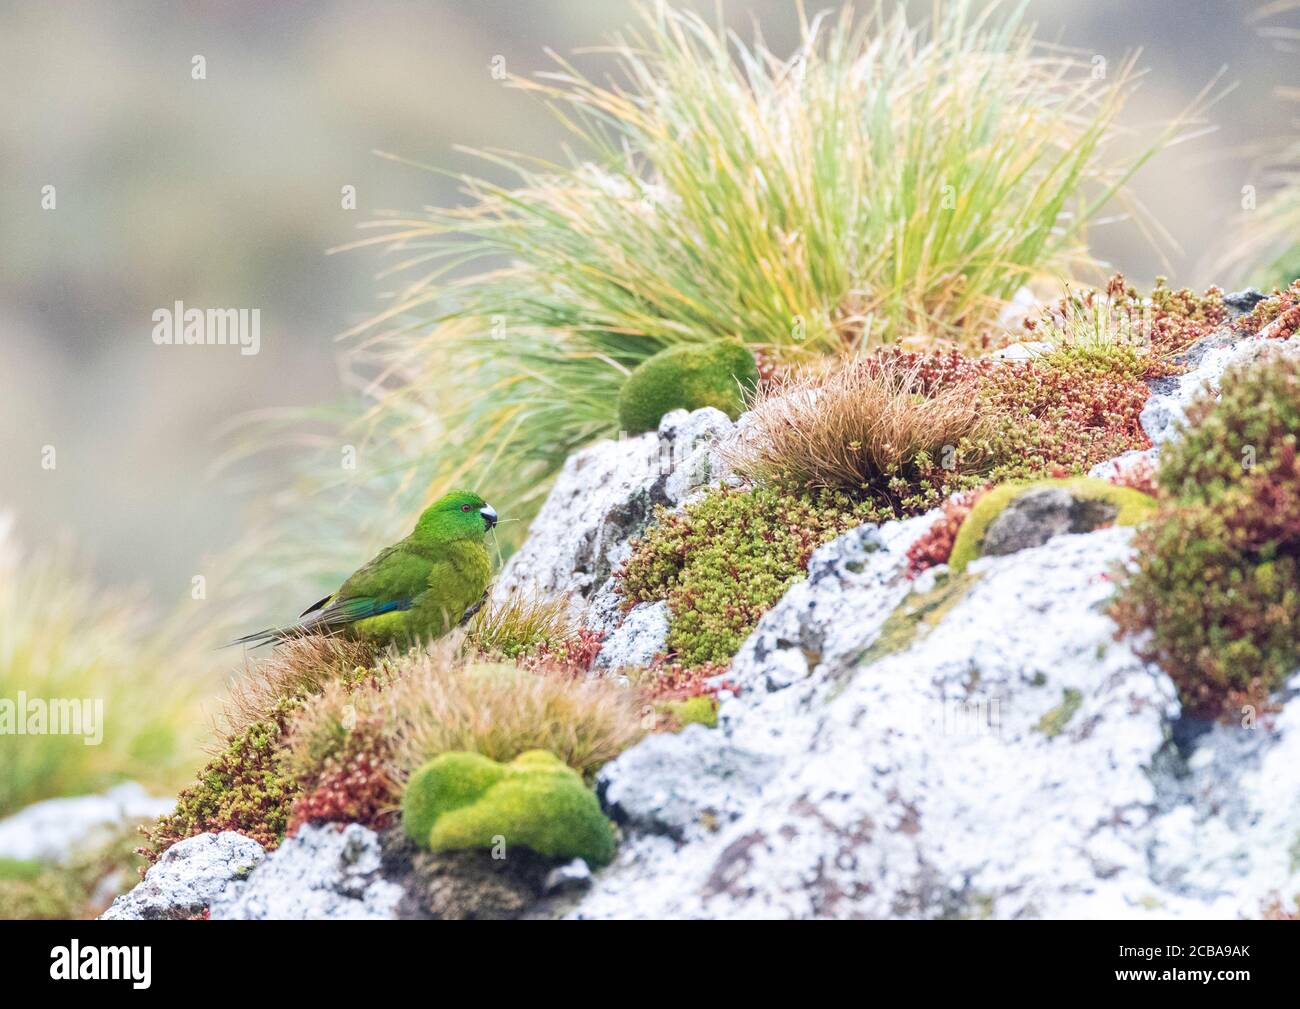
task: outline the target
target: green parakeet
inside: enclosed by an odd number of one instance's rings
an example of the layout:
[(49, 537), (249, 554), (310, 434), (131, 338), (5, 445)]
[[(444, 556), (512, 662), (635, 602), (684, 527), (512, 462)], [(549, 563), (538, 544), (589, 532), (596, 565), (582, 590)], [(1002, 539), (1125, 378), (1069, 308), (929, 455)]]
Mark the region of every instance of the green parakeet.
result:
[(440, 498), (422, 513), (411, 535), (384, 550), (348, 578), (337, 592), (318, 601), (302, 613), (299, 622), (287, 627), (270, 628), (238, 639), (230, 644), (264, 644), (312, 633), (338, 634), (382, 644), (408, 645), (441, 637), (481, 602), (491, 576), (491, 562), (483, 539), (497, 523), (497, 512), (474, 492), (457, 491)]

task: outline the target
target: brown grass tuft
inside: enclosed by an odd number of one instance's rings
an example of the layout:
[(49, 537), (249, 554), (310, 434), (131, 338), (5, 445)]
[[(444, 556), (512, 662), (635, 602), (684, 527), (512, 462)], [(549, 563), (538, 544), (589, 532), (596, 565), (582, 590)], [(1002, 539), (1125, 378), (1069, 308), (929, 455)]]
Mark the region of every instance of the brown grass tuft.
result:
[(803, 373), (778, 386), (759, 389), (754, 400), (750, 421), (724, 449), (736, 473), (756, 481), (843, 490), (860, 495), (882, 495), (895, 501), (922, 484), (944, 485), (960, 475), (977, 471), (984, 460), (957, 458), (956, 447), (965, 438), (978, 443), (984, 426), (973, 387), (965, 383), (945, 384), (926, 392), (918, 367), (880, 358), (853, 362), (832, 371)]
[(356, 670), (372, 667), (376, 658), (372, 646), (335, 636), (308, 635), (288, 640), (276, 647), (264, 661), (246, 665), (245, 675), (232, 686), (230, 699), (223, 710), (221, 739), (237, 736), (262, 719), (283, 699), (318, 694), (331, 682), (352, 675)]

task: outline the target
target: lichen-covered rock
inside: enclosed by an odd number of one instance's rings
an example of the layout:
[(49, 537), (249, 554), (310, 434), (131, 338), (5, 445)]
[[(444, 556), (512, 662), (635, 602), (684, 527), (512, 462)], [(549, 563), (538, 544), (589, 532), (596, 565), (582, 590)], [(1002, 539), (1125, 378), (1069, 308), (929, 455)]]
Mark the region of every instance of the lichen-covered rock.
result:
[(184, 919), (201, 915), (234, 884), (246, 878), (267, 857), (264, 849), (256, 842), (240, 834), (230, 831), (195, 835), (172, 845), (148, 871), (143, 881), (130, 891), (118, 897), (101, 918), (108, 920)]
[(305, 826), (270, 853), (255, 871), (225, 888), (209, 905), (212, 920), (318, 920), (325, 919), (354, 920), (395, 918), (405, 890), (383, 876), (380, 837), (361, 824)]
[(952, 548), (949, 565), (958, 574), (977, 556), (999, 556), (1041, 545), (1058, 534), (1087, 532), (1106, 524), (1133, 525), (1154, 513), (1155, 501), (1148, 495), (1095, 478), (1076, 478), (1068, 480), (1050, 480), (1029, 484), (1004, 484), (981, 496), (962, 525)]
[(631, 372), (620, 391), (618, 407), (620, 426), (625, 431), (635, 434), (658, 428), (663, 417), (675, 410), (691, 411), (707, 407), (719, 410), (734, 420), (744, 410), (744, 396), (757, 386), (759, 376), (754, 354), (740, 340), (717, 340), (702, 344), (686, 344), (668, 348), (645, 360)]
[[(873, 649), (893, 611), (909, 608), (904, 553), (918, 526), (855, 530), (818, 551), (816, 570), (765, 617), (738, 656), (731, 674), (749, 688), (723, 705), (719, 729), (646, 740), (603, 771), (605, 796), (624, 826), (619, 855), (573, 911), (579, 917), (1185, 917), (1256, 915), (1272, 895), (1300, 893), (1300, 874), (1281, 853), (1300, 833), (1300, 807), (1277, 799), (1300, 759), (1300, 713), (1290, 711), (1271, 728), (1237, 729), (1253, 760), (1202, 756), (1202, 743), (1181, 733), (1176, 693), (1168, 677), (1113, 639), (1107, 572), (1128, 555), (1130, 530), (1117, 527), (1055, 537), (1048, 545), (974, 562), (935, 623), (890, 648)], [(737, 790), (732, 753), (761, 753), (770, 766), (731, 802), (715, 831), (702, 828), (696, 811)], [(641, 757), (638, 751), (689, 746), (694, 774)], [(943, 573), (917, 583), (916, 596), (942, 588)], [(1222, 798), (1240, 787), (1250, 799), (1225, 803)], [(612, 790), (621, 773), (629, 783), (623, 796)], [(1192, 824), (1203, 851), (1183, 838)], [(676, 789), (688, 787), (690, 802), (678, 803)]]
[(597, 790), (614, 820), (645, 834), (667, 836), (679, 841), (692, 837), (704, 837), (740, 817), (778, 770), (781, 762), (768, 755), (727, 745), (719, 746), (704, 726), (687, 726), (681, 733), (652, 735), (604, 767), (597, 778)]
[(0, 858), (64, 863), (77, 854), (99, 847), (125, 829), (151, 821), (174, 806), (174, 800), (151, 796), (137, 783), (127, 781), (101, 794), (51, 799), (30, 805), (0, 822)]
[(611, 634), (623, 620), (622, 599), (613, 592), (612, 574), (630, 555), (630, 541), (643, 531), (658, 505), (676, 506), (706, 485), (730, 476), (717, 448), (734, 427), (722, 412), (708, 408), (688, 413), (678, 410), (663, 417), (658, 432), (620, 440), (599, 442), (574, 454), (565, 464), (521, 548), (510, 558), (493, 587), (494, 600), (503, 601), (513, 592), (529, 592), (545, 597), (568, 595), (583, 612), (586, 626)]
[(638, 605), (628, 612), (622, 623), (605, 641), (594, 662), (595, 668), (616, 670), (628, 667), (646, 666), (665, 649), (669, 630), (669, 620), (667, 602), (660, 601)]
[(402, 825), (408, 836), (435, 851), (504, 848), (517, 844), (551, 859), (582, 858), (593, 866), (609, 863), (614, 851), (614, 837), (593, 793), (585, 787), (579, 775), (548, 751), (532, 750), (503, 765), (478, 753), (454, 752), (440, 754), (410, 777), (402, 797)]
[(1182, 356), (1192, 366), (1183, 374), (1160, 380), (1153, 390), (1139, 418), (1141, 426), (1154, 445), (1158, 446), (1176, 434), (1186, 417), (1185, 408), (1206, 389), (1217, 392), (1222, 375), (1229, 367), (1254, 361), (1262, 354), (1279, 353), (1290, 355), (1300, 354), (1300, 337), (1293, 336), (1284, 341), (1275, 338), (1276, 334), (1266, 327), (1253, 337), (1241, 338), (1227, 327), (1212, 334)]

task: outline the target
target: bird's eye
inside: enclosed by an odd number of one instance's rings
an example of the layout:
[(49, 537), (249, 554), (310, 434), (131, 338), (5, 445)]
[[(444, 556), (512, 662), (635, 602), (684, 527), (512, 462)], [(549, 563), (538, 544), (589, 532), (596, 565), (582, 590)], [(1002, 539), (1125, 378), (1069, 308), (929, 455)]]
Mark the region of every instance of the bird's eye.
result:
[(471, 510), (471, 505), (467, 504), (463, 504), (460, 510), (467, 513)]

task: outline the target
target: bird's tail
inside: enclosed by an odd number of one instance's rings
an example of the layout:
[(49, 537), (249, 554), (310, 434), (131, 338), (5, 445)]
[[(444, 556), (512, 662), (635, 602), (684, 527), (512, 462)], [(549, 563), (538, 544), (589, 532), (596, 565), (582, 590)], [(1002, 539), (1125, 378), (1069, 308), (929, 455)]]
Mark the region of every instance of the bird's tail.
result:
[(222, 645), (223, 648), (241, 645), (246, 645), (254, 648), (274, 643), (278, 643), (300, 635), (305, 631), (300, 624), (287, 627), (268, 628), (235, 639)]

